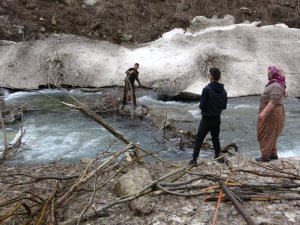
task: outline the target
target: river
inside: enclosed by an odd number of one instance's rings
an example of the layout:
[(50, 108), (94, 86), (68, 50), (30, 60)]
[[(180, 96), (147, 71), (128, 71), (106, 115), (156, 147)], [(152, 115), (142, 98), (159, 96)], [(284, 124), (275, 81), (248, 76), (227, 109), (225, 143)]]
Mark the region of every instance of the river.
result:
[[(47, 90), (40, 92), (17, 92), (6, 96), (5, 101), (10, 102), (24, 102), (30, 104), (35, 110), (26, 112), (24, 116), (24, 127), (27, 131), (22, 144), (24, 151), (15, 162), (29, 164), (38, 164), (49, 163), (60, 160), (67, 162), (75, 162), (84, 157), (94, 157), (98, 153), (107, 149), (114, 150), (123, 146), (117, 141), (103, 127), (75, 110), (71, 110), (43, 94), (47, 94), (53, 98), (69, 102), (70, 98), (64, 92)], [(222, 147), (234, 141), (239, 147), (240, 154), (252, 157), (259, 156), (259, 148), (256, 138), (256, 122), (259, 100), (259, 96), (229, 98), (228, 107), (222, 114), (222, 121), (220, 138)], [(174, 143), (169, 142), (162, 138), (162, 131), (152, 126), (152, 121), (147, 119), (130, 120), (129, 118), (113, 116), (104, 119), (133, 142), (137, 142), (144, 148), (152, 152), (159, 151), (161, 157), (171, 160), (191, 159), (192, 149), (179, 150)], [(170, 118), (174, 118), (180, 121), (190, 121), (190, 128), (196, 131), (201, 117), (197, 102), (165, 102), (156, 100), (156, 95), (150, 94), (141, 96), (137, 99), (139, 104), (147, 105), (152, 113), (166, 115)], [(300, 100), (296, 98), (287, 98), (285, 103), (286, 115), (285, 129), (278, 142), (279, 157), (300, 157), (300, 142), (299, 138), (300, 114)], [(81, 100), (101, 97), (101, 92), (95, 93), (85, 93), (78, 91), (72, 91), (68, 93)], [(9, 126), (11, 132), (17, 133), (20, 123)], [(201, 151), (201, 157), (211, 157), (213, 152)], [(4, 145), (3, 136), (1, 136), (0, 145)]]

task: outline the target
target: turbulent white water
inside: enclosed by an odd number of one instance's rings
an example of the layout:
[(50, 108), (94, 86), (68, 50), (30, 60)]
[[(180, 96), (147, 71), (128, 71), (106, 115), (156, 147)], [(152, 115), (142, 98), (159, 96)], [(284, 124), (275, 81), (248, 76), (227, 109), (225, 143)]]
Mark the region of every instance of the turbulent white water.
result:
[[(117, 142), (112, 142), (113, 138), (109, 133), (98, 124), (75, 111), (71, 111), (58, 103), (36, 92), (20, 92), (5, 96), (7, 102), (16, 101), (28, 102), (38, 110), (24, 115), (24, 126), (27, 132), (23, 140), (24, 144), (23, 147), (27, 149), (23, 154), (19, 161), (30, 164), (43, 163), (60, 160), (69, 161), (76, 161), (83, 157), (95, 157), (96, 154), (106, 149), (112, 144), (112, 150), (120, 148), (122, 145)], [(259, 147), (256, 138), (256, 121), (259, 101), (258, 97), (245, 97), (243, 98), (233, 98), (229, 99), (227, 110), (223, 112), (222, 117), (221, 134), (220, 136), (222, 147), (234, 141), (238, 145), (241, 154), (254, 157), (259, 155)], [(152, 151), (158, 151), (164, 149), (160, 156), (174, 160), (190, 159), (192, 153), (192, 149), (188, 149), (184, 151), (179, 150), (177, 146), (166, 143), (161, 138), (163, 132), (152, 128), (147, 124), (152, 122), (146, 120), (140, 121), (133, 121), (122, 118), (111, 118), (107, 121), (127, 137), (134, 142), (139, 142), (141, 146)], [(300, 125), (300, 107), (299, 100), (294, 98), (288, 98), (286, 102), (286, 120), (284, 132), (280, 137), (278, 143), (280, 157), (300, 157), (300, 144), (298, 128)], [(169, 118), (173, 118), (185, 121), (191, 121), (191, 129), (197, 129), (201, 117), (198, 103), (168, 102), (157, 101), (155, 98), (148, 96), (143, 96), (138, 99), (138, 103), (147, 105), (150, 109), (150, 114), (157, 111)], [(76, 97), (93, 98), (100, 97), (101, 93), (95, 93), (85, 94), (77, 91), (71, 94)], [(42, 91), (42, 93), (60, 99), (65, 99), (66, 97), (62, 92), (56, 91)], [(211, 153), (202, 151), (201, 157), (209, 157)], [(12, 126), (17, 133), (18, 125)], [(1, 136), (0, 141), (0, 145), (3, 145), (3, 137)], [(160, 145), (157, 140), (161, 141)]]

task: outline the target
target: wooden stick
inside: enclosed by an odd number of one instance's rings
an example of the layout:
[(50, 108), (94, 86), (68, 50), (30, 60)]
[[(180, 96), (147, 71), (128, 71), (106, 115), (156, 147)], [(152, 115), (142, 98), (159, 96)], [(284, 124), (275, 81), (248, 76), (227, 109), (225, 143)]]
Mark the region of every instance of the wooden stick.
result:
[(236, 209), (242, 216), (247, 223), (249, 225), (256, 225), (256, 223), (255, 223), (247, 212), (241, 204), (240, 204), (231, 191), (225, 184), (223, 181), (219, 181), (219, 184), (226, 194), (231, 201), (234, 205)]
[[(222, 188), (219, 193), (219, 194), (216, 207), (215, 215), (213, 221), (213, 225), (216, 225), (216, 222), (219, 209), (221, 201), (223, 197), (223, 193)], [(227, 179), (226, 180), (226, 185), (227, 185), (230, 179), (231, 175), (228, 175)]]

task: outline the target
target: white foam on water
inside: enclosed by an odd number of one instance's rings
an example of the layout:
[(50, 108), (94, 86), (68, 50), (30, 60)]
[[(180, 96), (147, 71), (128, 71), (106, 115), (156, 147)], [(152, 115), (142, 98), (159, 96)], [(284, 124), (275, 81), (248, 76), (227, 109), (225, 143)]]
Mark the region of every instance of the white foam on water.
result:
[(300, 148), (298, 147), (292, 150), (285, 150), (278, 152), (278, 154), (280, 158), (295, 158), (300, 157)]
[(249, 104), (242, 104), (232, 107), (235, 109), (239, 109), (243, 108), (245, 109), (252, 108), (250, 109), (257, 108), (258, 108), (258, 105), (254, 106)]
[(153, 98), (150, 96), (143, 96), (139, 98), (138, 97), (138, 102), (145, 103), (150, 103), (158, 105), (166, 105), (173, 106), (171, 105), (176, 106), (187, 106), (188, 104), (188, 103), (173, 101), (163, 101), (157, 100)]
[(188, 111), (192, 116), (196, 118), (200, 118), (201, 116), (200, 110), (199, 109), (197, 110), (188, 110)]
[(25, 97), (28, 97), (43, 94), (47, 94), (62, 93), (62, 91), (54, 89), (43, 89), (45, 90), (35, 91), (19, 91), (14, 93), (8, 94), (5, 98), (6, 101), (17, 99)]
[(36, 163), (64, 159), (74, 159), (86, 156), (94, 156), (105, 147), (103, 143), (109, 143), (109, 135), (103, 127), (89, 127), (86, 129), (75, 129), (71, 124), (51, 125), (44, 125), (37, 127), (31, 124), (29, 126), (25, 127), (27, 131), (22, 141), (23, 145), (27, 147), (29, 150), (23, 152), (23, 158), (22, 162), (32, 162)]

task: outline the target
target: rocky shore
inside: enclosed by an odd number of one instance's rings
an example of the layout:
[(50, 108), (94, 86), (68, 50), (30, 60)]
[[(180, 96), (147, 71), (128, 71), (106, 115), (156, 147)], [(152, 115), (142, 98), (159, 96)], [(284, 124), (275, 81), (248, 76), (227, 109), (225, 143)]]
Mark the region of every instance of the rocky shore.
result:
[[(85, 206), (90, 202), (90, 206), (86, 213), (90, 215), (89, 219), (79, 224), (126, 224), (135, 225), (145, 224), (166, 225), (172, 224), (176, 225), (191, 224), (197, 225), (211, 224), (215, 216), (217, 201), (220, 191), (218, 180), (229, 180), (228, 187), (241, 199), (241, 203), (256, 224), (265, 225), (295, 225), (300, 223), (300, 200), (299, 196), (300, 184), (299, 179), (300, 159), (282, 159), (266, 163), (257, 163), (253, 160), (239, 155), (226, 158), (226, 163), (222, 164), (208, 159), (200, 159), (198, 167), (189, 168), (186, 161), (172, 162), (144, 162), (144, 164), (129, 164), (125, 162), (106, 170), (77, 189), (66, 203), (55, 209), (55, 217), (56, 224), (71, 224), (66, 221), (78, 218)], [(83, 159), (81, 163), (70, 165), (54, 164), (35, 166), (21, 166), (4, 164), (0, 166), (1, 175), (0, 184), (1, 224), (17, 224), (28, 219), (28, 209), (18, 208), (16, 213), (4, 220), (4, 216), (9, 214), (20, 203), (33, 208), (32, 203), (33, 199), (40, 199), (37, 204), (41, 201), (46, 201), (54, 190), (58, 190), (54, 202), (61, 197), (62, 193), (68, 191), (76, 180), (80, 179), (90, 161), (89, 159)], [(171, 176), (152, 186), (151, 193), (138, 203), (137, 207), (146, 203), (147, 213), (141, 213), (128, 205), (129, 201), (123, 204), (117, 204), (99, 213), (99, 208), (114, 202), (118, 199), (115, 191), (116, 185), (123, 176), (127, 176), (126, 181), (122, 181), (126, 188), (131, 181), (131, 187), (138, 187), (140, 179), (144, 179), (144, 185), (155, 182), (169, 173), (185, 167), (187, 172), (175, 173)], [(246, 223), (225, 195), (219, 206), (217, 225), (233, 224), (242, 225)], [(159, 188), (158, 184), (167, 185), (163, 183), (184, 183), (192, 180), (185, 188), (176, 190), (176, 185), (167, 187), (172, 192), (168, 193)], [(130, 177), (131, 172), (143, 170), (149, 171), (150, 177), (134, 172), (134, 177)], [(185, 193), (187, 196), (178, 196)], [(244, 196), (253, 196), (248, 199)], [(192, 196), (196, 193), (200, 195)]]

